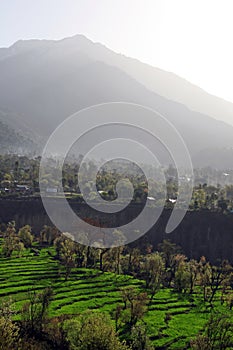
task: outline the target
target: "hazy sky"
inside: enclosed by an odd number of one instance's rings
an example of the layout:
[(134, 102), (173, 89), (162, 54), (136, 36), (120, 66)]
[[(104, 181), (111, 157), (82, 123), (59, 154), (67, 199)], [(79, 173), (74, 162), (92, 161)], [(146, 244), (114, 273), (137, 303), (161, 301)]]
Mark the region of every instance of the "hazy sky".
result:
[(40, 38), (58, 39), (80, 33), (95, 41), (102, 43), (114, 50), (139, 59), (150, 64), (175, 73), (200, 86), (210, 92), (233, 102), (233, 0), (227, 0), (35, 0), (0, 0), (0, 47), (8, 47), (19, 39)]

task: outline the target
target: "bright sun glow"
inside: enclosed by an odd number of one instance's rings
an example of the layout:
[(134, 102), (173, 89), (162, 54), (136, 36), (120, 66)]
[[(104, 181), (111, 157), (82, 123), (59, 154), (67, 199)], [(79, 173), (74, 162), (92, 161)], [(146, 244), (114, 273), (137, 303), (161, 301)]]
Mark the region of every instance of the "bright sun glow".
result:
[(9, 46), (18, 39), (39, 38), (57, 39), (79, 33), (83, 34), (91, 39), (102, 43), (114, 50), (139, 59), (154, 66), (176, 73), (211, 93), (229, 100), (233, 102), (233, 54), (232, 43), (233, 23), (232, 19), (233, 7), (233, 0), (125, 0), (49, 0), (42, 0), (38, 2), (10, 0), (0, 3), (0, 20), (1, 26), (0, 47)]

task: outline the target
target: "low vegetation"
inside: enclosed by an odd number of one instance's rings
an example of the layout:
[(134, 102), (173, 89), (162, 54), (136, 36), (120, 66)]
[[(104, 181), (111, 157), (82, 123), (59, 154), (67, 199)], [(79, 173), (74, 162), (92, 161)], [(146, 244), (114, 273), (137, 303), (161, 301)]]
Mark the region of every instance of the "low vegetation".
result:
[(224, 260), (219, 266), (212, 266), (203, 256), (199, 261), (189, 260), (183, 255), (179, 248), (169, 241), (163, 241), (154, 252), (153, 247), (147, 247), (146, 253), (136, 248), (121, 247), (104, 250), (84, 247), (74, 242), (51, 227), (44, 227), (39, 238), (33, 235), (29, 226), (16, 230), (14, 223), (9, 223), (2, 236), (0, 266), (1, 278), (0, 301), (0, 349), (104, 349), (130, 349), (134, 350), (151, 349), (231, 349), (233, 345), (232, 333), (233, 319), (232, 311), (233, 303), (233, 288), (232, 266)]

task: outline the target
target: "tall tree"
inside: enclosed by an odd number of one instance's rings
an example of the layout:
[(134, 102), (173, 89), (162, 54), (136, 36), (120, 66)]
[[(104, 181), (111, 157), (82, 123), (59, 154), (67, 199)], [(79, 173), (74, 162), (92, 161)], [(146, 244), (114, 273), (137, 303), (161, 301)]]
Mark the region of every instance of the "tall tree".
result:
[(28, 248), (32, 246), (33, 240), (33, 236), (31, 232), (31, 227), (30, 225), (26, 225), (19, 229), (18, 236), (26, 248)]
[(15, 222), (14, 221), (8, 223), (7, 228), (3, 236), (3, 240), (2, 251), (3, 256), (8, 258), (12, 256), (13, 252), (16, 251), (19, 253), (24, 249), (22, 248), (24, 248), (19, 238), (16, 234)]
[(160, 253), (156, 253), (146, 258), (146, 260), (144, 264), (144, 270), (146, 283), (146, 287), (150, 289), (151, 297), (150, 299), (151, 303), (154, 297), (154, 296), (159, 289), (160, 289), (163, 278), (164, 277), (165, 267), (164, 261)]
[(46, 320), (49, 306), (53, 295), (53, 291), (51, 287), (47, 287), (43, 291), (39, 293), (33, 290), (29, 291), (28, 294), (29, 301), (23, 305), (22, 314), (22, 323), (25, 330), (30, 336), (35, 334), (40, 335), (43, 329), (43, 326)]
[(20, 330), (16, 323), (15, 324), (12, 320), (12, 316), (14, 315), (14, 311), (12, 308), (11, 304), (8, 302), (2, 302), (0, 306), (0, 350), (13, 350), (19, 348), (20, 343), (19, 332)]

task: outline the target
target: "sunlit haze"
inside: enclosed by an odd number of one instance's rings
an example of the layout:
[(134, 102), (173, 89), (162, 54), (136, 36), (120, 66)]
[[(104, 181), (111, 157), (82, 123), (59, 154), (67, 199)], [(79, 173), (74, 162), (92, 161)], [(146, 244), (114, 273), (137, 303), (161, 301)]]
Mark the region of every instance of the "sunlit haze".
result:
[(138, 59), (157, 67), (176, 73), (211, 93), (224, 98), (233, 102), (233, 54), (232, 43), (233, 23), (232, 19), (233, 5), (232, 0), (197, 0), (193, 1), (177, 0), (116, 0), (42, 0), (38, 1), (22, 0), (0, 1), (0, 47), (8, 47), (18, 40), (34, 38), (58, 39), (80, 33), (95, 41), (100, 42), (113, 50)]

